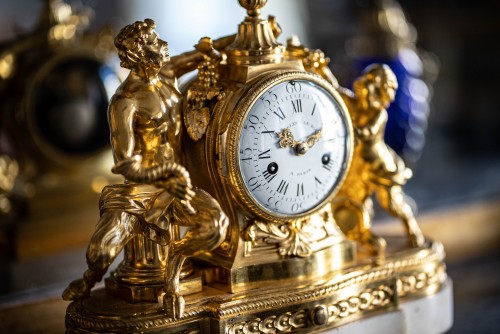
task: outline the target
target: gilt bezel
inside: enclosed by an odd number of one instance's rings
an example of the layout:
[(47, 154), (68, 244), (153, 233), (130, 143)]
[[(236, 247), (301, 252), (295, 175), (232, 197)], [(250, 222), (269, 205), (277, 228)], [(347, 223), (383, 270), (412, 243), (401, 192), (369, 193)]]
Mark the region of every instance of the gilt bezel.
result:
[[(246, 209), (257, 217), (264, 220), (281, 222), (301, 219), (312, 214), (323, 207), (328, 202), (332, 200), (342, 184), (345, 178), (351, 162), (353, 150), (353, 133), (351, 121), (347, 108), (340, 95), (331, 84), (319, 76), (313, 73), (298, 71), (282, 71), (263, 75), (263, 77), (251, 84), (246, 93), (241, 98), (236, 105), (233, 112), (234, 118), (229, 127), (228, 132), (228, 156), (229, 174), (233, 190), (237, 198), (241, 199), (242, 203)], [(260, 96), (272, 87), (289, 80), (302, 80), (309, 81), (321, 87), (332, 96), (339, 106), (343, 117), (347, 132), (345, 159), (343, 169), (337, 182), (331, 193), (314, 207), (307, 211), (296, 214), (281, 214), (268, 210), (259, 203), (254, 198), (245, 185), (240, 167), (239, 154), (239, 144), (244, 122), (251, 109)]]

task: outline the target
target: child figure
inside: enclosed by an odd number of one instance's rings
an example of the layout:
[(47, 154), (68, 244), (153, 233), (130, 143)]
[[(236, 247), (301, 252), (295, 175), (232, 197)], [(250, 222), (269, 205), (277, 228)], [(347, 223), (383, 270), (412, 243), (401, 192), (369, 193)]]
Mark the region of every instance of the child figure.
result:
[(404, 161), (384, 142), (384, 133), (388, 117), (386, 109), (394, 99), (398, 85), (395, 75), (387, 65), (375, 64), (365, 69), (360, 77), (356, 79), (353, 86), (354, 94), (346, 90), (343, 95), (344, 100), (351, 113), (356, 143), (351, 168), (339, 193), (333, 204), (336, 215), (337, 221), (349, 238), (356, 240), (367, 247), (371, 252), (383, 256), (386, 244), (383, 239), (374, 235), (371, 231), (372, 208), (371, 195), (375, 193), (378, 203), (390, 214), (402, 220), (406, 228), (410, 245), (414, 247), (423, 246), (425, 239), (416, 221), (411, 206), (407, 203), (402, 187), (412, 175), (411, 169), (406, 168)]

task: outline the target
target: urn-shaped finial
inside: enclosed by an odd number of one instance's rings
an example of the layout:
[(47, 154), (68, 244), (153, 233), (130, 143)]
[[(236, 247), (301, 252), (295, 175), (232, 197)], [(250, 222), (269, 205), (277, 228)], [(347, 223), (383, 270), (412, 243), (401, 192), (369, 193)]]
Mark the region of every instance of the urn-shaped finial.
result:
[(259, 16), (260, 12), (260, 9), (266, 5), (267, 1), (268, 0), (238, 0), (239, 4), (247, 10), (248, 16)]
[[(267, 0), (238, 0), (239, 4), (247, 10), (247, 16), (243, 22), (239, 25), (238, 32), (234, 41), (231, 45), (226, 48), (229, 64), (246, 65), (273, 63), (278, 63), (284, 60), (285, 49), (281, 44), (276, 41), (275, 31), (278, 35), (280, 30), (273, 17), (265, 19), (260, 16), (260, 10), (267, 2)], [(274, 30), (273, 26), (278, 29)]]

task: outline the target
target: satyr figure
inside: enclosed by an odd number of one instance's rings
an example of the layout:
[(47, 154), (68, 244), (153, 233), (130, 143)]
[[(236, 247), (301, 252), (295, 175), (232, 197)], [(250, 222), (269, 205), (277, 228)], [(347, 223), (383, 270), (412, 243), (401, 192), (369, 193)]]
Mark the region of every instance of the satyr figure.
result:
[[(91, 289), (102, 277), (117, 255), (129, 241), (138, 235), (142, 235), (166, 247), (167, 257), (164, 292), (164, 307), (171, 316), (178, 317), (183, 313), (184, 301), (179, 292), (179, 274), (185, 258), (214, 249), (224, 240), (229, 221), (218, 204), (208, 193), (192, 187), (189, 174), (180, 163), (180, 136), (182, 128), (181, 105), (182, 97), (177, 87), (176, 78), (194, 67), (204, 57), (198, 52), (193, 52), (169, 59), (167, 43), (159, 38), (154, 30), (155, 24), (152, 20), (146, 19), (127, 26), (121, 30), (115, 40), (122, 67), (130, 69), (130, 73), (111, 100), (108, 113), (115, 164), (113, 172), (121, 174), (126, 178), (124, 183), (104, 187), (100, 201), (100, 218), (87, 250), (88, 269), (81, 279), (73, 281), (63, 293), (64, 300), (73, 300), (89, 297)], [(178, 241), (174, 236), (173, 229), (175, 225), (190, 226), (188, 232)]]
[(335, 215), (342, 229), (350, 238), (358, 241), (372, 252), (383, 256), (386, 244), (383, 239), (374, 235), (371, 230), (372, 208), (371, 196), (374, 192), (380, 206), (392, 215), (402, 220), (406, 228), (410, 244), (415, 247), (423, 245), (425, 239), (416, 221), (412, 208), (408, 203), (403, 192), (402, 187), (413, 173), (406, 167), (404, 162), (384, 141), (384, 133), (388, 117), (386, 109), (394, 99), (398, 84), (395, 76), (391, 69), (385, 65), (375, 64), (365, 69), (361, 76), (355, 80), (353, 87), (354, 94), (346, 90), (343, 97), (351, 114), (356, 141), (351, 168), (334, 204)]

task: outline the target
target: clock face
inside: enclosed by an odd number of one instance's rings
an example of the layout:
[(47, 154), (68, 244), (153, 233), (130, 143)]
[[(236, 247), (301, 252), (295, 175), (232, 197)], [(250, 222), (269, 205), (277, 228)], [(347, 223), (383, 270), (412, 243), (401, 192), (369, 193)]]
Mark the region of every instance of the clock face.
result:
[(257, 205), (269, 213), (284, 216), (300, 215), (309, 212), (327, 200), (343, 178), (350, 156), (350, 145), (349, 126), (342, 108), (335, 98), (325, 89), (313, 82), (306, 80), (288, 80), (272, 86), (260, 94), (244, 119), (239, 142), (239, 168), (245, 187)]

